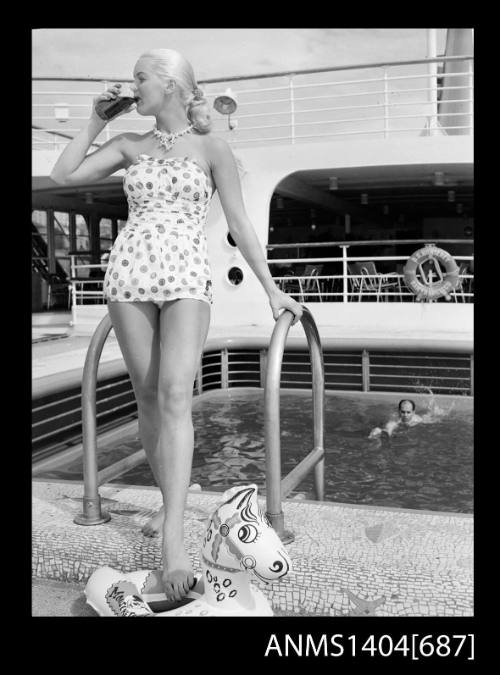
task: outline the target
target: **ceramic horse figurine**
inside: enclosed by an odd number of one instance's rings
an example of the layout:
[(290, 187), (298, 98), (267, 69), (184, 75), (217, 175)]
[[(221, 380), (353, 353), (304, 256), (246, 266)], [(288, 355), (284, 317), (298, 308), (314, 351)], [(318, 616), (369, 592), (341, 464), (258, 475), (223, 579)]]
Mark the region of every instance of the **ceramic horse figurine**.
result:
[(102, 616), (273, 616), (272, 609), (264, 593), (250, 582), (250, 573), (267, 583), (282, 579), (291, 569), (290, 560), (282, 542), (258, 504), (256, 484), (246, 486), (237, 486), (226, 491), (221, 502), (209, 519), (200, 552), (202, 575), (196, 575), (194, 586), (180, 603), (167, 601), (162, 589), (160, 570), (150, 571), (144, 570), (123, 574), (108, 567), (99, 568), (90, 577), (85, 590), (87, 602)]

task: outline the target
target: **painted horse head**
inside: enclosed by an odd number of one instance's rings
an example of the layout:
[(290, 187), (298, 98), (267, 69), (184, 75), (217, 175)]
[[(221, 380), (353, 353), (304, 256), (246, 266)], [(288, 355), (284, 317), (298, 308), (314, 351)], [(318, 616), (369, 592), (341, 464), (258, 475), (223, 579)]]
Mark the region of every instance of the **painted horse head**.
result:
[(239, 486), (232, 488), (224, 493), (222, 502), (214, 512), (209, 520), (202, 547), (202, 554), (207, 564), (213, 563), (217, 566), (238, 571), (248, 570), (267, 583), (278, 580), (286, 575), (291, 570), (291, 563), (283, 544), (264, 513), (258, 506), (257, 497), (257, 486), (253, 484), (246, 486)]

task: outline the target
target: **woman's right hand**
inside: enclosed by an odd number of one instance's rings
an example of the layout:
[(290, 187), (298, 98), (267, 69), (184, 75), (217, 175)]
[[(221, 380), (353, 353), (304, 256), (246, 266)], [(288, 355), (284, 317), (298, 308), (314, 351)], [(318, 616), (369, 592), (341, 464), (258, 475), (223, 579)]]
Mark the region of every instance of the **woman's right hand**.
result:
[[(120, 95), (122, 86), (121, 83), (115, 83), (115, 84), (104, 91), (104, 92), (93, 99), (92, 116), (95, 119), (107, 124), (108, 120), (104, 120), (96, 113), (96, 105), (102, 101), (116, 99)], [(114, 116), (112, 119), (114, 120), (120, 116), (129, 112), (134, 109), (135, 103), (130, 105), (130, 106)]]

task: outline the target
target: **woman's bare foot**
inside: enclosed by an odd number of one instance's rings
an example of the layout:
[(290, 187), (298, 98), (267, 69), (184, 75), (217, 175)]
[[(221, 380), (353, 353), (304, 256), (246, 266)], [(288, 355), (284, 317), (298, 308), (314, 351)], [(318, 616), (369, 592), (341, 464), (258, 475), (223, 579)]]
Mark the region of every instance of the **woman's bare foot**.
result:
[[(163, 527), (164, 519), (164, 507), (162, 506), (159, 511), (154, 514), (147, 522), (143, 527), (141, 531), (145, 536), (152, 537), (158, 537), (160, 534)], [(195, 482), (189, 487), (189, 491), (194, 492), (201, 492), (202, 490), (201, 486)]]
[(170, 537), (164, 532), (162, 559), (163, 564), (162, 577), (162, 581), (165, 593), (167, 598), (180, 601), (188, 592), (194, 584), (194, 575), (190, 559), (185, 549), (182, 539), (178, 537)]
[(154, 514), (143, 527), (141, 531), (145, 536), (150, 537), (158, 537), (162, 531), (164, 520), (164, 507), (162, 506), (157, 513)]

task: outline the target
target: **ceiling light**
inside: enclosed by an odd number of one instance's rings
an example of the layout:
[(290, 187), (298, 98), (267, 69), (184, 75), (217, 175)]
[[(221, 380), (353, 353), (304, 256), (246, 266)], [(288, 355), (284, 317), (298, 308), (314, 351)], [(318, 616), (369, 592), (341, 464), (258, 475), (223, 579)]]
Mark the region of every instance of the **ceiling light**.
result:
[(337, 190), (338, 188), (338, 178), (333, 176), (329, 178), (329, 189), (332, 190)]
[(276, 200), (276, 207), (281, 210), (284, 209), (284, 202), (283, 197), (279, 196), (278, 196)]
[(90, 192), (85, 192), (84, 195), (84, 200), (86, 204), (93, 204), (94, 202), (93, 194)]
[(366, 193), (362, 193), (361, 196), (361, 204), (366, 205), (368, 204), (368, 194)]
[(457, 203), (456, 206), (456, 210), (457, 214), (462, 214), (463, 212), (463, 204), (461, 203)]
[(455, 202), (455, 191), (453, 190), (449, 190), (448, 193), (448, 202), (451, 202), (449, 203)]

